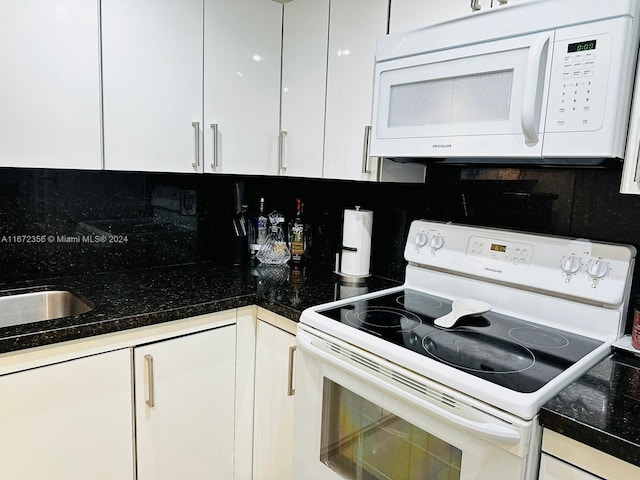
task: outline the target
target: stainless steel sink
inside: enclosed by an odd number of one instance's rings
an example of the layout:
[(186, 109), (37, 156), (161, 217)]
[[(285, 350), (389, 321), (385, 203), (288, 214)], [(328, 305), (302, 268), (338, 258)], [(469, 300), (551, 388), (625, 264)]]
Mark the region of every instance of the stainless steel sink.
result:
[(0, 327), (30, 323), (76, 315), (88, 312), (93, 308), (71, 292), (63, 290), (47, 290), (25, 293), (18, 293), (0, 296)]

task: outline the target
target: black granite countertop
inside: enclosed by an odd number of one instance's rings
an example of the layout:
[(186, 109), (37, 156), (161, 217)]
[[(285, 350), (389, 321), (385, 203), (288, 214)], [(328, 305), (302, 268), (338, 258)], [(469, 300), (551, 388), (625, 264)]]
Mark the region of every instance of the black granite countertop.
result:
[[(264, 266), (240, 268), (228, 267), (204, 262), (184, 265), (126, 270), (117, 272), (54, 278), (45, 281), (23, 282), (1, 287), (0, 296), (20, 290), (68, 289), (93, 306), (91, 311), (81, 315), (16, 326), (0, 327), (0, 353), (7, 352), (155, 324), (255, 304), (296, 322), (305, 308), (338, 299), (401, 285), (398, 281), (372, 276), (362, 286), (344, 286), (328, 265), (308, 265), (303, 269)], [(626, 352), (616, 352), (605, 359), (543, 406), (539, 419), (543, 426), (640, 467), (640, 358)]]
[(296, 322), (305, 308), (348, 296), (398, 286), (401, 282), (374, 276), (369, 277), (361, 288), (340, 287), (338, 278), (328, 265), (308, 265), (301, 269), (292, 269), (287, 266), (244, 268), (225, 267), (206, 262), (184, 265), (128, 270), (119, 272), (54, 278), (43, 281), (18, 283), (3, 287), (1, 296), (18, 290), (68, 289), (95, 307), (91, 311), (80, 315), (15, 326), (0, 327), (0, 353), (12, 351), (165, 322), (255, 304)]
[(540, 413), (540, 423), (547, 428), (635, 465), (640, 466), (640, 358), (629, 352), (617, 351), (602, 361), (544, 405)]

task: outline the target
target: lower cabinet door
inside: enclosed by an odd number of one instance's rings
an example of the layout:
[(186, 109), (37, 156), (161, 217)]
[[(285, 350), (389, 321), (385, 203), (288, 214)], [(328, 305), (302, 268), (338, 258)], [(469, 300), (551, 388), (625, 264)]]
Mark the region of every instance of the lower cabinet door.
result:
[(293, 415), (294, 392), (292, 383), (296, 340), (295, 336), (262, 321), (258, 321), (256, 339), (256, 358), (255, 381), (253, 480), (286, 480), (292, 478)]
[(0, 480), (109, 480), (134, 478), (130, 351), (124, 349), (7, 375), (0, 377), (0, 393), (2, 400), (0, 411)]
[(235, 348), (236, 326), (233, 325), (134, 348), (137, 460), (138, 480), (215, 479), (233, 479), (234, 441), (234, 408)]
[(547, 454), (543, 453), (541, 457), (541, 463), (539, 476), (539, 480), (601, 480), (601, 477), (593, 475), (592, 474)]

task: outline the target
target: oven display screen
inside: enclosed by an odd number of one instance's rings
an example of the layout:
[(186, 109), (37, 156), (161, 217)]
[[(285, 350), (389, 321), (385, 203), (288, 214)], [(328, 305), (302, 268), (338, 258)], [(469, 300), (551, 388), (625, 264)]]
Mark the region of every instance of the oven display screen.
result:
[(596, 48), (596, 39), (592, 40), (569, 44), (567, 52), (572, 53), (584, 51), (593, 50)]
[(491, 244), (490, 249), (492, 251), (501, 252), (506, 253), (507, 249), (507, 245)]

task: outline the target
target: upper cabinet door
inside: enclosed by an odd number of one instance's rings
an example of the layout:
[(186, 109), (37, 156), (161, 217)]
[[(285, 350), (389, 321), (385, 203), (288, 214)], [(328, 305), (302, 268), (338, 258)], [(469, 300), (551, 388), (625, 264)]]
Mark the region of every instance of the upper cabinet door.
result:
[(282, 4), (267, 0), (205, 0), (204, 7), (204, 150), (203, 161), (205, 173), (270, 174), (275, 176), (278, 172), (278, 138), (279, 128), (282, 16)]
[(391, 3), (389, 29), (389, 33), (395, 33), (418, 29), (426, 25), (457, 17), (471, 12), (469, 0), (444, 1), (436, 0), (393, 0)]
[(368, 158), (368, 137), (370, 130), (373, 89), (376, 45), (378, 36), (386, 34), (389, 0), (332, 0), (330, 16), (326, 104), (324, 161), (323, 178), (361, 180), (376, 180), (377, 161)]
[(104, 144), (105, 168), (112, 170), (131, 170), (181, 172), (202, 172), (202, 76), (203, 40), (203, 0), (102, 0), (103, 101), (104, 107)]
[(281, 127), (282, 131), (279, 173), (283, 175), (321, 178), (322, 174), (326, 85), (329, 12), (329, 0), (294, 0), (284, 6), (282, 81), (282, 98)]
[(47, 0), (0, 0), (0, 57), (3, 72), (0, 76), (0, 166), (25, 167), (102, 169), (100, 130), (99, 12), (98, 1), (72, 0), (51, 1)]
[[(389, 28), (389, 33), (395, 33), (418, 29), (427, 25), (444, 21), (467, 14), (475, 12), (470, 7), (470, 0), (450, 0), (446, 1), (438, 0), (392, 0), (391, 4)], [(481, 12), (493, 8), (503, 8), (498, 0), (478, 0), (478, 4)], [(509, 0), (505, 5), (522, 2), (524, 0)]]

